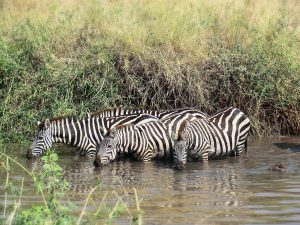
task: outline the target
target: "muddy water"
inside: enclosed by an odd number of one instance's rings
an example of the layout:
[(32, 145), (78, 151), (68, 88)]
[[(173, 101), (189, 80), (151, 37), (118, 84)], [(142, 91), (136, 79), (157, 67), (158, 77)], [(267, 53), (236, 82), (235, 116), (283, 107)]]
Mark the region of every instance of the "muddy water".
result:
[[(152, 162), (146, 163), (126, 161), (115, 162), (101, 169), (95, 169), (90, 161), (76, 155), (68, 148), (58, 145), (59, 164), (64, 169), (65, 177), (71, 184), (70, 189), (67, 193), (67, 199), (73, 201), (78, 207), (74, 208), (74, 212), (80, 212), (88, 192), (100, 181), (102, 185), (101, 190), (97, 190), (95, 194), (95, 207), (90, 204), (86, 210), (93, 212), (107, 190), (125, 191), (129, 193), (129, 203), (134, 207), (133, 187), (137, 189), (138, 197), (142, 199), (141, 206), (144, 212), (143, 224), (300, 224), (300, 137), (284, 137), (279, 138), (264, 139), (250, 142), (247, 155), (239, 158), (229, 158), (211, 161), (207, 164), (196, 162), (189, 163), (184, 171), (174, 171), (167, 162)], [(24, 193), (22, 199), (22, 207), (27, 207), (34, 203), (40, 202), (42, 200), (34, 194), (32, 180), (23, 172), (15, 167), (11, 175), (12, 181), (17, 182), (24, 176), (25, 180)], [(28, 161), (24, 155), (26, 151), (24, 146), (9, 145), (6, 150), (10, 156), (15, 157), (28, 169), (38, 165), (39, 161)], [(0, 177), (0, 209), (2, 212), (4, 199), (3, 185), (6, 175), (2, 170)], [(276, 163), (282, 163), (287, 165), (287, 171), (283, 172), (271, 171), (267, 168)], [(127, 223), (126, 217), (114, 220), (120, 224)], [(12, 205), (13, 196), (8, 196), (8, 203)]]

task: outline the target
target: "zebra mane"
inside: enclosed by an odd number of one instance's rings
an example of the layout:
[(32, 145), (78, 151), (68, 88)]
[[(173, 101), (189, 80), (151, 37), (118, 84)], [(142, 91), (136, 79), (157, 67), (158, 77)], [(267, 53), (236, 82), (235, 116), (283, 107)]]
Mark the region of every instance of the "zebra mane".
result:
[(90, 115), (92, 117), (101, 116), (105, 116), (105, 113), (109, 113), (113, 112), (113, 113), (117, 111), (118, 110), (122, 110), (122, 108), (115, 107), (115, 108), (106, 109), (102, 109), (94, 112), (91, 112)]
[(185, 139), (183, 134), (190, 122), (190, 120), (194, 117), (191, 115), (189, 115), (188, 118), (181, 123), (178, 130), (178, 135), (177, 140), (183, 140)]
[[(54, 117), (49, 119), (49, 120), (51, 123), (65, 119), (76, 120), (77, 120), (77, 118), (73, 116), (57, 116), (59, 117)], [(46, 119), (45, 120), (41, 122), (38, 126), (40, 129), (45, 127), (45, 123)]]
[(114, 137), (114, 135), (117, 130), (132, 126), (133, 126), (135, 125), (131, 123), (129, 124), (121, 124), (116, 126), (112, 128), (107, 131), (106, 136), (110, 136), (112, 133)]
[(235, 108), (233, 107), (226, 107), (210, 115), (208, 118), (209, 119), (216, 117), (220, 115), (222, 115)]
[(183, 133), (187, 126), (188, 122), (188, 120), (186, 120), (182, 122), (179, 127), (178, 132), (177, 140), (180, 140), (178, 141), (185, 139), (183, 137)]

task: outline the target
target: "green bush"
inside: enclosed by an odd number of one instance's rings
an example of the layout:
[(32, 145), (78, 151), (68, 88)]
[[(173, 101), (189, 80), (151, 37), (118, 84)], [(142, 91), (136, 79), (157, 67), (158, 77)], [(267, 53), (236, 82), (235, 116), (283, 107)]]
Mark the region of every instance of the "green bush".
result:
[(0, 25), (0, 97), (2, 104), (0, 108), (0, 136), (8, 141), (19, 141), (33, 135), (36, 122), (45, 118), (63, 115), (72, 115), (83, 116), (87, 112), (109, 107), (122, 106), (161, 109), (192, 106), (211, 113), (228, 106), (235, 106), (241, 108), (251, 117), (254, 130), (257, 134), (300, 134), (300, 89), (299, 18), (294, 6), (298, 2), (290, 1), (274, 1), (272, 5), (248, 0), (232, 1), (217, 4), (206, 0), (185, 2), (177, 1), (170, 5), (163, 1), (102, 2), (96, 1), (75, 1), (62, 3), (58, 1), (4, 1), (0, 15), (1, 20)]

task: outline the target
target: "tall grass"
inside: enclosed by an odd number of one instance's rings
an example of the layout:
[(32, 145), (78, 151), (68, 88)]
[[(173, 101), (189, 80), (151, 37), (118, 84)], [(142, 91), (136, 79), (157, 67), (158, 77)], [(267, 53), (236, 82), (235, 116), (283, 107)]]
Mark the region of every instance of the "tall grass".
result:
[(15, 142), (32, 134), (34, 124), (43, 118), (65, 114), (82, 115), (86, 112), (108, 107), (123, 106), (161, 109), (190, 106), (196, 107), (210, 113), (227, 106), (235, 106), (241, 108), (251, 117), (254, 131), (259, 134), (300, 134), (300, 87), (299, 4), (298, 0), (280, 1), (258, 1), (250, 0), (228, 1), (210, 1), (206, 0), (172, 1), (123, 0), (111, 1), (92, 0), (88, 1), (76, 0), (72, 1), (2, 0), (0, 6), (0, 96), (2, 103), (0, 110), (0, 131), (2, 138)]

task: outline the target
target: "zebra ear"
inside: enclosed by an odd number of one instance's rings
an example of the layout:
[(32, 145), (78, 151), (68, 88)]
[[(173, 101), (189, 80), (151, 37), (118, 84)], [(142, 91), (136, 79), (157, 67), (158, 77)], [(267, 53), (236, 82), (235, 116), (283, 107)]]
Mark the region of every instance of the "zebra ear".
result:
[(87, 111), (86, 116), (87, 118), (91, 118), (92, 117), (90, 113), (88, 112)]
[(47, 118), (45, 121), (45, 127), (48, 128), (50, 127), (51, 123), (49, 119)]
[(176, 141), (178, 137), (175, 131), (172, 131), (171, 135), (171, 139), (174, 141)]
[(38, 120), (37, 125), (40, 126), (41, 124), (40, 120), (39, 122)]

